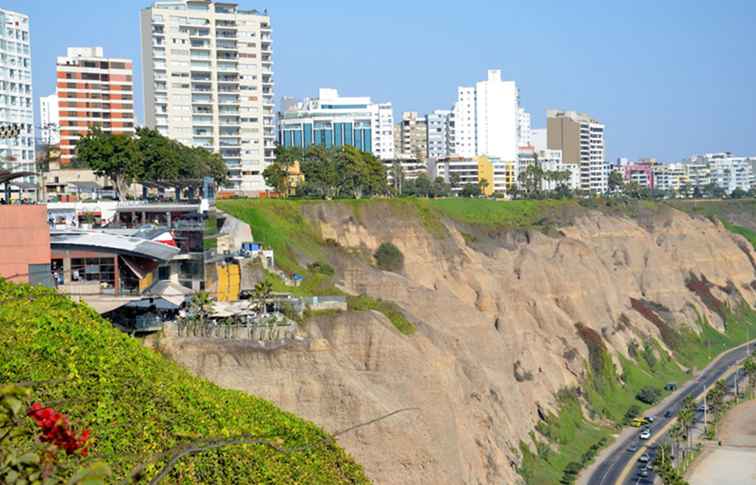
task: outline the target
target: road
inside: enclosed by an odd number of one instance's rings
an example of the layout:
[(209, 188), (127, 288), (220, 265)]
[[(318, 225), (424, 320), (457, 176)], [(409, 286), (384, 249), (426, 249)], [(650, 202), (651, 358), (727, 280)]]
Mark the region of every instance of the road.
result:
[[(655, 436), (668, 420), (673, 418), (665, 418), (664, 414), (670, 411), (673, 416), (677, 413), (684, 399), (689, 395), (696, 396), (709, 386), (716, 382), (727, 370), (741, 361), (747, 356), (748, 347), (739, 347), (724, 354), (718, 360), (695, 378), (692, 385), (687, 385), (663, 407), (657, 411), (657, 418), (651, 430), (651, 435)], [(638, 432), (626, 438), (607, 456), (596, 466), (588, 481), (588, 485), (616, 485), (624, 469), (635, 453), (628, 450), (633, 445), (638, 445)], [(631, 484), (642, 483), (653, 483), (653, 476), (639, 480), (637, 465), (625, 483)], [(753, 343), (750, 350), (753, 350)]]

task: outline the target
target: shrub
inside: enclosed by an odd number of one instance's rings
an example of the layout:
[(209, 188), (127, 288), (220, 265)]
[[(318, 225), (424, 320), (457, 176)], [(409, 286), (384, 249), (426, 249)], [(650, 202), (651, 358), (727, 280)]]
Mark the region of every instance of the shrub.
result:
[(637, 393), (636, 398), (637, 399), (645, 404), (652, 405), (660, 399), (661, 395), (661, 391), (651, 386), (648, 386), (643, 388)]
[[(143, 463), (155, 454), (202, 439), (234, 438), (249, 435), (268, 437), (293, 452), (282, 453), (264, 445), (228, 446), (181, 458), (166, 479), (167, 483), (368, 483), (362, 471), (331, 437), (310, 423), (284, 412), (269, 402), (241, 392), (223, 389), (191, 374), (185, 369), (111, 326), (86, 305), (78, 305), (48, 289), (6, 283), (0, 279), (0, 345), (0, 382), (35, 382), (35, 398), (47, 404), (65, 403), (65, 413), (78, 429), (92, 429), (91, 456), (110, 465), (114, 483), (121, 482), (137, 464)], [(167, 458), (157, 458), (145, 471), (144, 479), (149, 482), (166, 464)], [(60, 464), (60, 475), (68, 477), (78, 464), (66, 460)], [(32, 448), (34, 440), (19, 438), (19, 449)]]
[(374, 255), (376, 261), (379, 268), (386, 271), (398, 272), (401, 271), (404, 265), (404, 257), (400, 250), (392, 243), (387, 242), (381, 244)]
[(334, 276), (335, 272), (334, 268), (330, 265), (328, 263), (316, 261), (308, 265), (308, 269), (312, 272), (319, 273), (328, 276)]
[(641, 414), (641, 407), (636, 404), (632, 404), (628, 409), (624, 416), (623, 420), (626, 424), (630, 422)]

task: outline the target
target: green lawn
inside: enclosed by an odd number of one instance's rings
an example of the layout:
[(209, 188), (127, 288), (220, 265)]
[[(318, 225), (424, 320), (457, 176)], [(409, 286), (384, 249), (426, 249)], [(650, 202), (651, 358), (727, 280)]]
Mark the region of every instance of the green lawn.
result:
[[(583, 455), (593, 446), (611, 435), (611, 431), (606, 428), (594, 425), (588, 422), (583, 415), (578, 402), (574, 397), (567, 397), (563, 396), (558, 401), (560, 407), (558, 416), (551, 415), (537, 426), (538, 434), (532, 435), (540, 443), (535, 453), (522, 443), (520, 447), (523, 454), (523, 462), (521, 472), (523, 477), (529, 485), (551, 485), (559, 482), (567, 465), (572, 462), (580, 462)], [(550, 446), (546, 445), (547, 440)]]
[[(187, 370), (115, 329), (87, 306), (77, 304), (49, 289), (7, 283), (0, 282), (0, 383), (36, 382), (33, 399), (54, 405), (70, 417), (75, 426), (92, 429), (91, 456), (109, 463), (114, 472), (114, 483), (123, 478), (135, 465), (143, 463), (154, 455), (199, 438), (229, 438), (248, 434), (276, 441), (290, 451), (284, 453), (259, 445), (235, 445), (182, 458), (164, 483), (334, 483), (349, 484), (369, 483), (360, 466), (325, 433), (311, 423), (281, 410), (268, 401), (237, 391), (225, 390), (191, 374)], [(62, 475), (69, 476), (78, 465), (76, 458), (64, 458)], [(165, 458), (146, 468), (146, 480), (153, 478), (165, 464)], [(36, 444), (31, 436), (15, 443), (22, 451)]]

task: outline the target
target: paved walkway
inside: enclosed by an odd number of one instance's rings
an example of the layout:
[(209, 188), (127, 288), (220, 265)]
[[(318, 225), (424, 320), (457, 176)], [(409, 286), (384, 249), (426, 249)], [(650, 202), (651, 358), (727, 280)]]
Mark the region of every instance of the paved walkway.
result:
[(719, 438), (722, 442), (722, 446), (712, 446), (708, 447), (690, 470), (688, 480), (691, 485), (708, 485), (712, 484), (725, 485), (756, 484), (756, 401), (751, 400), (738, 406), (729, 412), (720, 426)]

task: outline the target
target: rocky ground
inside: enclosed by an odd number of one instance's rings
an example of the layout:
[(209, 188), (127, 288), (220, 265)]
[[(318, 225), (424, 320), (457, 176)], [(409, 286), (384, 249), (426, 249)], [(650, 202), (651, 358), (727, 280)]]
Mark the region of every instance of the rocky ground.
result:
[(704, 314), (714, 326), (723, 322), (686, 284), (692, 274), (707, 278), (711, 293), (721, 300), (753, 305), (756, 300), (756, 252), (717, 223), (668, 209), (639, 224), (636, 220), (593, 213), (547, 234), (540, 230), (501, 231), (467, 227), (447, 221), (441, 231), (432, 231), (416, 218), (399, 217), (388, 207), (377, 204), (363, 208), (357, 219), (349, 207), (325, 204), (308, 209), (307, 217), (319, 226), (323, 239), (353, 254), (371, 254), (383, 242), (393, 242), (406, 257), (402, 274), (379, 271), (357, 256), (333, 262), (345, 290), (397, 302), (419, 329), (413, 337), (400, 334), (382, 314), (352, 313), (311, 321), (307, 327), (309, 342), (274, 351), (249, 350), (241, 344), (224, 344), (163, 339), (162, 350), (187, 367), (221, 385), (257, 394), (334, 432), (402, 408), (413, 409), (339, 437), (339, 441), (364, 466), (369, 476), (378, 484), (450, 484), (517, 483), (520, 442), (530, 442), (529, 435), (543, 412), (554, 409), (554, 394), (562, 388), (579, 384), (590, 352), (575, 330), (578, 322), (600, 334), (613, 356), (627, 355), (629, 341), (651, 335), (659, 338), (659, 328), (632, 307), (631, 298), (655, 302), (668, 310), (667, 320), (682, 328)]

